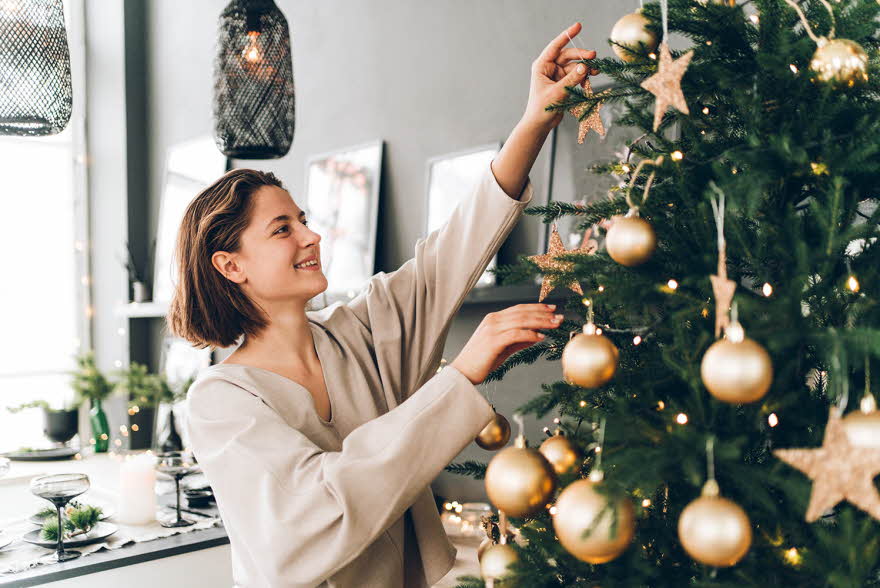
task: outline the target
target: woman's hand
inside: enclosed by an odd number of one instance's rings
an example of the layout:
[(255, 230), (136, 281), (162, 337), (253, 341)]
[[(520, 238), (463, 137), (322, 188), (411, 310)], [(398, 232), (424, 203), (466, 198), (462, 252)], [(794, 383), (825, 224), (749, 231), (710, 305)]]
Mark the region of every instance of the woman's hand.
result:
[[(587, 67), (577, 60), (596, 58), (596, 51), (563, 47), (581, 31), (581, 24), (576, 22), (552, 41), (532, 64), (530, 89), (528, 103), (523, 118), (523, 122), (548, 131), (558, 126), (564, 115), (564, 110), (546, 111), (545, 107), (563, 100), (569, 95), (564, 87), (580, 85), (587, 76)], [(591, 68), (590, 75), (598, 75), (598, 69)]]
[(512, 354), (545, 338), (537, 329), (552, 329), (558, 327), (562, 319), (562, 315), (554, 315), (555, 305), (539, 304), (520, 304), (499, 311), (487, 314), (461, 352), (451, 364), (469, 379), (475, 385), (483, 382), (490, 372), (499, 366)]

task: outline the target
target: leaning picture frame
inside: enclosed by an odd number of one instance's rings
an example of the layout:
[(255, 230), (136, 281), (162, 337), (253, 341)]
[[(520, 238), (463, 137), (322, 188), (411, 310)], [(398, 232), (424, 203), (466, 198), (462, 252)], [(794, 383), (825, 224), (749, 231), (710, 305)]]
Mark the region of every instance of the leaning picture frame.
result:
[[(427, 162), (426, 179), (426, 210), (423, 236), (426, 236), (443, 225), (461, 200), (471, 195), (482, 175), (499, 152), (503, 144), (499, 141), (429, 158)], [(496, 282), (495, 275), (491, 270), (497, 266), (498, 258), (497, 253), (490, 261), (487, 268), (477, 282), (476, 287), (494, 286)]]
[(324, 296), (352, 298), (363, 288), (374, 274), (380, 187), (384, 142), (380, 139), (362, 144), (338, 149), (308, 157), (306, 163), (306, 213), (310, 228), (321, 236), (320, 251), (321, 266), (329, 286)]
[(157, 231), (153, 274), (154, 278), (152, 298), (155, 302), (166, 303), (170, 301), (175, 287), (176, 273), (173, 255), (178, 231), (187, 206), (196, 195), (220, 177), (227, 171), (229, 163), (226, 157), (217, 150), (213, 137), (207, 135), (172, 145), (167, 152)]

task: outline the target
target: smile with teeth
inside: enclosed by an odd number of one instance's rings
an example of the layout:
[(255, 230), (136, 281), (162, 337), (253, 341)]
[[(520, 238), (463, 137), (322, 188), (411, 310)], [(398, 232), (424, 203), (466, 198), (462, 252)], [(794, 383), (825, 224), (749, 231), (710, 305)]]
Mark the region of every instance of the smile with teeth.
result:
[(318, 265), (318, 261), (313, 259), (302, 263), (294, 265), (294, 268), (299, 269), (305, 268)]

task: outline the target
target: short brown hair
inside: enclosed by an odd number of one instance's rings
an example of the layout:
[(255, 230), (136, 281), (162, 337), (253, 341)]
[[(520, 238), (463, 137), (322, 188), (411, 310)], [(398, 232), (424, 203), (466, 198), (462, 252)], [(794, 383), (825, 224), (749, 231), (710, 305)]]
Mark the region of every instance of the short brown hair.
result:
[(273, 173), (247, 169), (235, 169), (228, 172), (196, 196), (187, 207), (177, 235), (175, 256), (178, 280), (166, 319), (171, 332), (199, 347), (227, 347), (233, 345), (241, 335), (253, 336), (268, 325), (267, 317), (248, 297), (238, 285), (218, 272), (212, 263), (212, 255), (218, 251), (234, 252), (239, 250), (241, 234), (249, 224), (253, 208), (253, 195), (261, 186), (275, 186), (284, 189), (282, 183)]

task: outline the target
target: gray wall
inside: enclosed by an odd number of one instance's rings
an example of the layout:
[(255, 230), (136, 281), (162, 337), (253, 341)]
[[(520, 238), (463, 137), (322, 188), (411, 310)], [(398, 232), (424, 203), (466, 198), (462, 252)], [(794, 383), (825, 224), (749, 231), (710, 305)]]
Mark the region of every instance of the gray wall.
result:
[[(577, 19), (585, 25), (577, 45), (597, 48), (602, 56), (611, 54), (604, 40), (617, 17), (639, 5), (553, 0), (440, 0), (333, 0), (309, 1), (276, 0), (289, 22), (292, 34), (297, 116), (295, 140), (290, 153), (282, 159), (262, 162), (238, 161), (233, 165), (274, 171), (284, 180), (296, 200), (304, 190), (304, 160), (310, 155), (379, 138), (386, 140), (377, 270), (392, 270), (409, 258), (423, 228), (426, 160), (436, 155), (507, 138), (527, 103), (530, 64), (550, 40)], [(128, 209), (145, 212), (149, 221), (147, 235), (154, 235), (159, 210), (164, 158), (168, 146), (211, 132), (212, 63), (217, 18), (225, 3), (218, 0), (153, 0), (146, 4), (140, 29), (131, 31), (126, 40), (129, 54), (144, 55), (144, 70), (138, 71), (132, 59), (126, 61), (128, 79), (144, 79), (145, 95), (136, 98), (128, 85), (129, 105), (143, 110), (140, 122), (129, 113), (129, 152), (142, 160), (129, 173), (147, 170), (137, 190), (129, 180), (130, 198), (149, 197)], [(509, 416), (514, 408), (539, 391), (539, 383), (560, 379), (559, 363), (543, 363), (516, 371), (498, 386), (493, 398), (499, 411)], [(450, 333), (444, 357), (453, 359), (484, 315), (501, 306), (487, 304), (464, 306)], [(512, 260), (517, 253), (539, 253), (542, 224), (529, 216), (517, 228), (503, 251), (502, 262)], [(442, 473), (435, 484), (435, 492), (460, 500), (485, 499), (482, 483)], [(531, 175), (539, 200), (545, 193), (549, 148), (545, 147)], [(155, 367), (162, 324), (156, 319), (150, 330), (150, 358)], [(488, 459), (490, 455), (472, 444), (458, 459)], [(529, 422), (527, 433), (533, 442), (540, 441), (540, 428), (549, 422)], [(126, 10), (126, 25), (137, 28), (138, 9)], [(131, 133), (142, 134), (142, 147), (132, 146)], [(572, 118), (566, 115), (567, 137), (571, 137)], [(143, 239), (142, 226), (129, 229)], [(140, 243), (137, 250), (143, 255), (147, 245)]]

